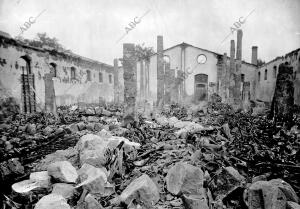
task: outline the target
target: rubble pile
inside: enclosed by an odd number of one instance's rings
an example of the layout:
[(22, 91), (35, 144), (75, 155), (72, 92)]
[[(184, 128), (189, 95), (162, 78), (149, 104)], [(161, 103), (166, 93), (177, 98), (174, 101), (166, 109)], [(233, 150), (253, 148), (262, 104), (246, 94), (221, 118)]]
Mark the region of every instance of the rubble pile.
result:
[[(207, 208), (299, 208), (299, 189), (300, 183), (299, 146), (300, 130), (296, 124), (291, 130), (287, 130), (264, 117), (233, 111), (229, 106), (219, 104), (214, 106), (208, 104), (209, 113), (191, 114), (183, 107), (176, 105), (164, 109), (163, 114), (153, 114), (151, 118), (143, 118), (140, 114), (139, 121), (131, 126), (125, 128), (121, 126), (121, 116), (122, 108), (109, 109), (93, 107), (92, 108), (66, 107), (60, 111), (69, 113), (64, 116), (65, 123), (57, 122), (48, 125), (52, 130), (50, 135), (61, 128), (66, 136), (72, 136), (68, 147), (64, 147), (60, 150), (56, 149), (41, 160), (32, 163), (30, 175), (15, 181), (11, 187), (11, 191), (5, 194), (3, 200), (6, 207), (17, 208), (24, 206), (37, 209), (66, 208), (88, 209), (101, 208), (157, 208), (161, 209), (170, 208), (188, 208), (192, 209)], [(14, 168), (15, 176), (23, 172), (21, 163), (13, 157), (6, 161), (8, 168)], [(42, 136), (47, 136), (41, 132), (35, 131)], [(44, 127), (36, 130), (44, 130), (48, 127)]]

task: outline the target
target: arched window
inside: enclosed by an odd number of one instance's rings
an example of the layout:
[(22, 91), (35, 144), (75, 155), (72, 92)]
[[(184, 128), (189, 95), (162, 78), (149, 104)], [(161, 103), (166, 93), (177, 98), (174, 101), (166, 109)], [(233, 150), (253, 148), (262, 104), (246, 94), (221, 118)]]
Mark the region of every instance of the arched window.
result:
[(99, 82), (102, 83), (103, 81), (103, 75), (101, 71), (99, 74)]
[(267, 80), (267, 69), (265, 69), (264, 80)]
[(112, 76), (113, 75), (109, 74), (109, 83), (112, 83)]
[(71, 67), (71, 79), (76, 79), (76, 68), (75, 67)]
[(258, 72), (258, 83), (260, 80), (261, 74), (262, 73)]
[(169, 64), (170, 62), (170, 56), (169, 55), (165, 55), (163, 56), (164, 62)]
[(273, 77), (276, 78), (277, 74), (277, 66), (274, 66), (273, 73)]
[(57, 73), (56, 64), (54, 63), (50, 63), (50, 73), (53, 74), (53, 77), (57, 77)]
[(87, 72), (87, 81), (91, 81), (91, 74), (90, 70), (85, 71)]

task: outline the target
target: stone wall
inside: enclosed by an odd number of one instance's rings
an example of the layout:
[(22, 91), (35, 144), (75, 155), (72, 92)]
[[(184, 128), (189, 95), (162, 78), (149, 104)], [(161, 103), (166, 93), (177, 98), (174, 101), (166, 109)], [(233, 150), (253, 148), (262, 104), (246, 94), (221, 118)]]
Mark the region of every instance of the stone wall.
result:
[[(102, 63), (73, 54), (68, 54), (45, 48), (35, 48), (19, 42), (11, 38), (0, 36), (0, 77), (1, 97), (14, 97), (22, 109), (23, 104), (21, 74), (26, 73), (26, 68), (30, 68), (30, 72), (34, 77), (34, 89), (37, 106), (37, 111), (43, 110), (45, 105), (45, 85), (44, 77), (46, 73), (50, 73), (50, 69), (56, 68), (55, 76), (53, 79), (57, 106), (73, 104), (78, 102), (93, 103), (97, 103), (102, 99), (108, 101), (114, 101), (114, 75), (113, 66)], [(71, 71), (76, 72), (71, 76)]]

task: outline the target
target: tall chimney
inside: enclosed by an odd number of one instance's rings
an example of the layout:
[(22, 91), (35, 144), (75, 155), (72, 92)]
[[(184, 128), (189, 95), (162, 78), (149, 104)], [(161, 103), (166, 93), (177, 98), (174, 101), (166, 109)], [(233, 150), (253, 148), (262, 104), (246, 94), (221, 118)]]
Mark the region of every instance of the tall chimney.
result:
[(243, 33), (241, 29), (240, 29), (238, 30), (237, 31), (237, 44), (236, 59), (238, 60), (242, 60), (242, 39)]
[(251, 62), (252, 64), (257, 65), (258, 50), (258, 47), (256, 46), (252, 46), (252, 58)]
[(164, 71), (163, 54), (163, 36), (157, 36), (157, 104), (158, 106), (163, 105), (164, 91)]

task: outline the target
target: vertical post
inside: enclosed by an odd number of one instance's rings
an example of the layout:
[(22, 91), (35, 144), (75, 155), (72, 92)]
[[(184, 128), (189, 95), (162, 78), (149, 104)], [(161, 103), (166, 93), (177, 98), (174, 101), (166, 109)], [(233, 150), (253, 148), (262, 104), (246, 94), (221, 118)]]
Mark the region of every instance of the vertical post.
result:
[(47, 73), (44, 75), (45, 87), (45, 108), (46, 112), (52, 112), (55, 116), (56, 114), (56, 103), (55, 92), (53, 78), (53, 73)]
[(157, 36), (157, 105), (159, 109), (162, 108), (164, 101), (163, 102), (164, 92), (164, 69), (163, 50), (163, 36)]
[(234, 40), (231, 40), (230, 51), (230, 62), (229, 79), (229, 103), (233, 103), (234, 94), (235, 78), (234, 80), (235, 75), (234, 77), (235, 69), (235, 59), (234, 61), (235, 55), (235, 44)]
[(290, 129), (292, 125), (293, 120), (293, 116), (294, 94), (294, 86), (293, 71), (293, 67), (289, 65), (285, 64), (280, 64), (276, 82), (275, 90), (273, 99), (272, 101), (270, 117), (274, 118), (275, 122), (282, 122), (286, 124), (287, 129)]
[(118, 104), (119, 102), (119, 78), (118, 73), (119, 75), (118, 68), (118, 59), (114, 59), (114, 102)]
[(144, 88), (144, 76), (145, 78), (144, 73), (144, 60), (141, 59), (140, 62), (140, 99), (142, 103), (143, 105), (144, 103), (145, 95), (144, 91), (145, 93)]
[(166, 62), (164, 63), (165, 67), (165, 87), (164, 102), (167, 104), (169, 104), (171, 100), (171, 90), (172, 86), (171, 88), (172, 82), (172, 75), (170, 67), (170, 63), (168, 62)]
[(251, 63), (255, 65), (257, 65), (258, 50), (258, 47), (256, 46), (252, 46), (252, 56)]
[(136, 120), (135, 107), (137, 91), (136, 72), (136, 63), (135, 46), (134, 44), (126, 43), (124, 44), (123, 45), (123, 66), (124, 72), (123, 76), (124, 80), (124, 118), (123, 125), (126, 126), (129, 124), (131, 124)]
[(240, 28), (237, 32), (237, 49), (236, 56), (237, 62), (236, 66), (235, 79), (235, 97), (234, 95), (235, 100), (235, 104), (238, 105), (242, 105), (242, 97), (241, 80), (241, 72), (242, 54), (242, 39), (243, 33), (241, 29)]

